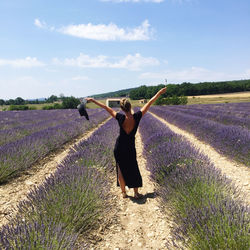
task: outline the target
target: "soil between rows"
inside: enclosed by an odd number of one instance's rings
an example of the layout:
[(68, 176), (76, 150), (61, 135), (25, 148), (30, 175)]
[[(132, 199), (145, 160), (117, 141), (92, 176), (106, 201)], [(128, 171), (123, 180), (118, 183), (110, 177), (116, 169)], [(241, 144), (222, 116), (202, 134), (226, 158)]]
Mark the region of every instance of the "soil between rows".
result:
[(120, 188), (116, 186), (116, 181), (113, 183), (111, 192), (114, 197), (114, 204), (116, 212), (116, 223), (111, 226), (105, 231), (101, 241), (97, 245), (92, 245), (92, 249), (97, 249), (108, 250), (112, 249), (121, 250), (160, 249), (166, 249), (166, 243), (170, 238), (171, 220), (167, 214), (163, 214), (160, 207), (160, 198), (156, 196), (155, 189), (155, 185), (150, 178), (150, 173), (146, 168), (146, 161), (142, 154), (143, 146), (139, 130), (136, 135), (136, 143), (137, 159), (143, 182), (143, 187), (139, 189), (139, 192), (145, 196), (141, 199), (137, 200), (133, 198), (134, 194), (133, 189), (127, 189), (128, 198), (122, 198), (121, 192)]
[(250, 202), (250, 172), (249, 168), (243, 165), (233, 161), (224, 156), (220, 154), (213, 148), (208, 144), (201, 141), (196, 137), (192, 134), (179, 128), (176, 126), (166, 121), (155, 114), (151, 113), (151, 114), (162, 122), (171, 129), (175, 133), (183, 136), (193, 145), (197, 148), (205, 155), (207, 155), (216, 168), (220, 169), (223, 174), (234, 182), (237, 187), (241, 190), (242, 198), (249, 206)]
[(70, 149), (81, 141), (86, 139), (92, 135), (98, 128), (107, 122), (110, 118), (110, 117), (106, 119), (95, 128), (88, 131), (69, 142), (65, 143), (60, 149), (56, 150), (49, 154), (44, 158), (35, 163), (32, 167), (19, 174), (19, 176), (11, 179), (7, 183), (0, 185), (0, 227), (1, 227), (8, 222), (10, 218), (16, 214), (16, 207), (20, 201), (24, 200), (31, 189), (43, 183), (46, 177), (48, 177), (55, 172), (57, 167), (69, 153)]

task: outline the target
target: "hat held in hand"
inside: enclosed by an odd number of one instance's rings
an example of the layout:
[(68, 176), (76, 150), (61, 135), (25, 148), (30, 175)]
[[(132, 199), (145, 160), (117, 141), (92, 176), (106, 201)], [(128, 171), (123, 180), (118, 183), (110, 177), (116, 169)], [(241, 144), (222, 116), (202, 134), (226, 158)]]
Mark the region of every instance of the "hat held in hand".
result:
[(85, 99), (83, 99), (82, 103), (77, 106), (77, 108), (81, 116), (85, 116), (88, 121), (89, 119), (89, 118), (88, 114), (86, 110), (86, 106), (87, 100)]

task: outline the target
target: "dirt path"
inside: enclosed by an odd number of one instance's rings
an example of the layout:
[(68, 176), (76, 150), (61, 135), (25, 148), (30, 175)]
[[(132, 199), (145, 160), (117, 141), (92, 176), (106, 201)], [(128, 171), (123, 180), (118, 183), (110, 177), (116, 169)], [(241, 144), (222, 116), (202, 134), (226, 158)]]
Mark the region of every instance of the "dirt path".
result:
[(245, 166), (238, 163), (232, 161), (221, 155), (216, 151), (209, 145), (203, 142), (202, 142), (193, 135), (181, 129), (174, 125), (167, 122), (163, 119), (156, 115), (152, 113), (151, 114), (155, 117), (168, 126), (171, 130), (177, 134), (183, 135), (184, 137), (203, 153), (208, 156), (215, 166), (217, 168), (221, 170), (223, 174), (224, 174), (229, 178), (241, 189), (242, 197), (246, 202), (246, 203), (250, 204), (250, 169)]
[(45, 179), (45, 178), (54, 173), (58, 165), (68, 154), (72, 146), (79, 143), (81, 141), (86, 139), (92, 135), (92, 133), (109, 120), (111, 118), (108, 118), (101, 123), (95, 128), (85, 133), (72, 141), (65, 144), (58, 150), (48, 155), (48, 156), (36, 163), (29, 169), (22, 173), (20, 177), (13, 178), (11, 181), (6, 184), (0, 186), (0, 227), (9, 222), (7, 217), (15, 215), (15, 208), (18, 203), (26, 197), (28, 193), (32, 188), (41, 184)]
[(92, 247), (91, 249), (114, 250), (121, 250), (158, 249), (162, 249), (166, 248), (165, 246), (167, 238), (170, 237), (169, 233), (171, 225), (166, 216), (161, 213), (159, 206), (160, 206), (159, 201), (154, 192), (155, 188), (153, 183), (149, 177), (150, 172), (146, 170), (146, 163), (142, 154), (143, 146), (139, 132), (137, 132), (136, 141), (137, 159), (143, 181), (143, 187), (139, 191), (145, 196), (140, 200), (133, 199), (133, 188), (128, 191), (129, 198), (122, 198), (120, 188), (116, 187), (116, 182), (114, 181), (112, 192), (114, 196), (114, 202), (117, 207), (116, 208), (117, 223), (112, 225), (108, 230), (104, 231), (105, 235), (103, 236), (103, 240), (98, 244)]

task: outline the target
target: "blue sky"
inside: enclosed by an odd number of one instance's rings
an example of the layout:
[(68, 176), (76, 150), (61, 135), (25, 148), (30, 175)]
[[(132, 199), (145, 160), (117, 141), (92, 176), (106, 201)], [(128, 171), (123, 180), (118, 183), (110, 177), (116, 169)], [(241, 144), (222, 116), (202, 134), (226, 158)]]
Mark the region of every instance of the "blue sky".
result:
[(32, 98), (48, 97), (53, 94), (80, 97), (144, 85), (155, 85), (164, 83), (165, 79), (170, 83), (213, 81), (241, 79), (250, 79), (250, 0), (96, 0), (52, 0), (0, 0), (0, 99), (6, 99), (15, 98), (19, 96), (25, 99)]

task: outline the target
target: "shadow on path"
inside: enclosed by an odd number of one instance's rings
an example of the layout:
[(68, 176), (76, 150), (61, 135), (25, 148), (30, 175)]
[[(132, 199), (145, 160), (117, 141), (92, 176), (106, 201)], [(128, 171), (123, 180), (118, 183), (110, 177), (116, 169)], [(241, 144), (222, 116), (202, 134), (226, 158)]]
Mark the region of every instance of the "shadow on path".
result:
[(148, 193), (144, 195), (143, 194), (141, 198), (137, 198), (137, 199), (132, 196), (128, 196), (129, 199), (133, 202), (141, 205), (146, 203), (147, 199), (153, 199), (158, 195), (154, 192), (150, 192), (152, 193)]

